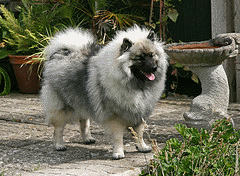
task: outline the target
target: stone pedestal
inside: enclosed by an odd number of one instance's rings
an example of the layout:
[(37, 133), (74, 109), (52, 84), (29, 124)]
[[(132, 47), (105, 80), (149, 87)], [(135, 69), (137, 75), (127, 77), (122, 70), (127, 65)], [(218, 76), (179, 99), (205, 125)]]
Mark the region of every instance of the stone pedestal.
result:
[[(165, 46), (165, 50), (171, 59), (175, 60), (179, 63), (183, 65), (187, 65), (199, 78), (201, 82), (202, 88), (202, 93), (198, 96), (193, 99), (190, 110), (182, 115), (185, 118), (187, 126), (190, 127), (210, 129), (212, 125), (216, 119), (229, 118), (227, 111), (229, 100), (229, 89), (227, 77), (222, 65), (222, 62), (227, 58), (236, 56), (236, 47), (234, 38), (230, 36), (226, 35), (221, 35), (223, 36), (218, 36), (212, 40), (200, 42), (176, 43), (170, 44)], [(233, 123), (232, 119), (229, 120), (234, 124)]]
[(216, 36), (213, 40), (216, 44), (220, 44), (220, 45), (225, 43), (224, 40), (226, 38), (230, 37), (234, 39), (235, 43), (235, 50), (231, 53), (229, 57), (235, 59), (236, 76), (236, 101), (239, 102), (240, 102), (240, 33), (228, 33), (224, 34), (220, 34)]
[(224, 118), (228, 117), (227, 113), (227, 109), (229, 101), (229, 90), (227, 77), (224, 70), (222, 65), (216, 65), (218, 66), (206, 67), (190, 67), (190, 70), (196, 74), (199, 78), (201, 82), (202, 88), (202, 92), (200, 96), (195, 97), (192, 101), (191, 107), (189, 112), (185, 112), (183, 115), (186, 122), (187, 126), (192, 127), (210, 129), (212, 124), (214, 123), (216, 119)]

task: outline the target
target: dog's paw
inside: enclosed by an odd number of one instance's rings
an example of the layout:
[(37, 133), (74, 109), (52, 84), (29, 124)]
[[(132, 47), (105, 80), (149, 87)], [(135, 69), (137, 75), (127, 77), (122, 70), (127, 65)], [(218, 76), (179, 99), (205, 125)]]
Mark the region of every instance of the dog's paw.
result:
[(56, 151), (66, 151), (67, 149), (68, 148), (64, 145), (55, 145), (55, 147), (54, 147)]
[(124, 153), (113, 153), (112, 159), (114, 160), (118, 160), (124, 158), (125, 157)]
[(86, 139), (84, 140), (84, 144), (93, 144), (97, 141), (95, 139), (91, 137), (92, 138)]
[(144, 147), (142, 146), (137, 146), (136, 144), (136, 149), (140, 152), (144, 153), (148, 153), (152, 151), (152, 147), (145, 145)]

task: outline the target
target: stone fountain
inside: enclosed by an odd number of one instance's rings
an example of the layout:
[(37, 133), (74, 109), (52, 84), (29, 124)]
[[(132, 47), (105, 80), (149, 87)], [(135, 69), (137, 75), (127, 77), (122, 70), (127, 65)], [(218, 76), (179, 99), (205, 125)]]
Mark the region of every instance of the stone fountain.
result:
[(222, 34), (211, 40), (200, 42), (175, 43), (171, 44), (165, 45), (165, 50), (169, 57), (179, 63), (185, 66), (189, 66), (189, 69), (196, 74), (199, 78), (201, 82), (202, 88), (202, 92), (199, 96), (195, 97), (192, 101), (191, 107), (189, 111), (184, 113), (183, 116), (185, 120), (188, 127), (194, 127), (199, 129), (201, 128), (210, 129), (212, 125), (216, 119), (229, 118), (233, 125), (234, 124), (232, 119), (228, 116), (227, 111), (228, 106), (229, 102), (229, 90), (227, 77), (223, 67), (222, 62), (227, 58), (236, 56), (237, 53), (236, 50), (235, 40), (239, 39), (240, 37), (239, 35), (231, 34)]

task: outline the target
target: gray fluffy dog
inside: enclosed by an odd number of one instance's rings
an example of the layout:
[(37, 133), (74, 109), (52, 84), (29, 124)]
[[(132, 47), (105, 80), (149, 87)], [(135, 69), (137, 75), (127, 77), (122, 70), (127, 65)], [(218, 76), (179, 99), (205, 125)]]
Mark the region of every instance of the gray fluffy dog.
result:
[(63, 32), (58, 33), (50, 42), (46, 49), (45, 58), (46, 56), (45, 68), (43, 72), (43, 86), (41, 92), (41, 99), (46, 110), (46, 119), (49, 124), (54, 126), (54, 145), (57, 150), (65, 150), (63, 139), (63, 134), (64, 126), (69, 123), (80, 121), (80, 125), (82, 137), (85, 143), (93, 143), (96, 141), (91, 137), (89, 117), (90, 118), (99, 122), (105, 126), (106, 132), (110, 137), (113, 149), (113, 159), (120, 159), (124, 157), (123, 135), (126, 128), (130, 126), (137, 132), (136, 147), (140, 152), (151, 152), (151, 147), (146, 145), (143, 139), (144, 125), (144, 119), (149, 117), (160, 97), (164, 89), (165, 75), (168, 63), (166, 55), (161, 44), (157, 39), (154, 33), (142, 27), (135, 26), (125, 31), (119, 31), (112, 41), (102, 48), (97, 44), (95, 39), (90, 32), (80, 29), (69, 29)]

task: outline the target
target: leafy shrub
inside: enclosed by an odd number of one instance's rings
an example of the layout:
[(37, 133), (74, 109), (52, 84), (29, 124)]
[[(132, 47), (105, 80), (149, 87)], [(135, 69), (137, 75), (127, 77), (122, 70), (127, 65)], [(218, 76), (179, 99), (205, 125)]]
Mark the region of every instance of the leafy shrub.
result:
[(0, 68), (0, 86), (3, 80), (4, 84), (4, 88), (2, 92), (0, 92), (0, 96), (9, 94), (11, 89), (11, 83), (10, 78), (7, 72), (1, 67)]
[(166, 144), (162, 150), (158, 150), (153, 159), (150, 163), (148, 173), (142, 172), (141, 176), (145, 175), (149, 175), (153, 176), (158, 175), (160, 176), (165, 175), (202, 175), (206, 176), (213, 175), (235, 175), (239, 174), (239, 155), (240, 151), (238, 147), (239, 145), (239, 141), (240, 131), (234, 130), (231, 124), (228, 120), (218, 120), (213, 126), (212, 130), (210, 131), (203, 129), (199, 131), (195, 128), (188, 128), (184, 125), (178, 123), (175, 127), (182, 136), (184, 140), (180, 141), (175, 138), (168, 140)]

